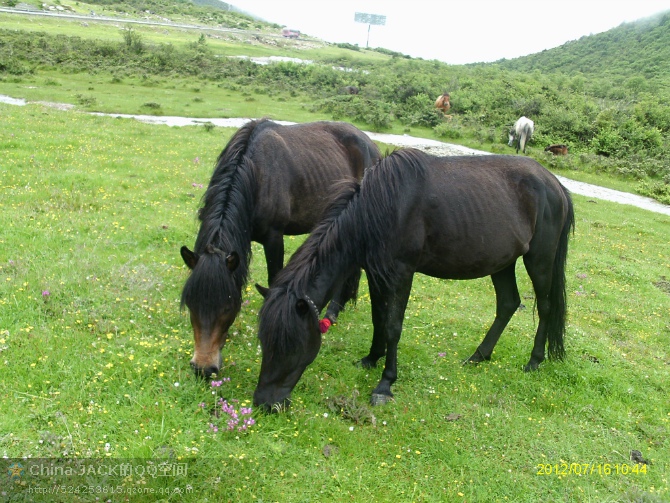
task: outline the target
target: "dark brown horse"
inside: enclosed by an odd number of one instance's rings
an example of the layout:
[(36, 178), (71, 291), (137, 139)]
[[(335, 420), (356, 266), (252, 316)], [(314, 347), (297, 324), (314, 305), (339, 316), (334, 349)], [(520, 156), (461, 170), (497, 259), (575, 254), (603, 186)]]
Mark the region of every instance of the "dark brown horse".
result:
[(289, 404), (291, 392), (307, 366), (317, 357), (321, 344), (318, 315), (342, 281), (360, 266), (366, 270), (370, 290), (373, 330), (371, 350), (360, 362), (365, 367), (374, 367), (379, 359), (386, 356), (381, 380), (372, 394), (372, 404), (384, 403), (392, 397), (391, 386), (397, 378), (397, 349), (414, 274), (419, 272), (436, 278), (467, 280), (491, 275), (497, 299), (496, 318), (477, 350), (467, 361), (477, 363), (490, 359), (497, 340), (521, 303), (515, 276), (515, 264), (521, 256), (535, 291), (539, 320), (531, 356), (524, 370), (536, 370), (544, 358), (547, 344), (550, 357), (563, 358), (566, 305), (565, 270), (569, 236), (575, 222), (570, 195), (554, 176), (533, 159), (516, 156), (482, 156), (436, 157), (411, 149), (394, 152), (367, 171), (360, 185), (352, 182), (345, 186), (322, 221), (288, 262), (268, 291), (259, 314), (259, 336), (263, 353), (260, 374), (253, 402), (267, 409)]
[[(241, 291), (247, 281), (248, 267), (251, 256), (251, 241), (260, 242), (264, 248), (270, 285), (283, 266), (284, 254), (283, 235), (307, 234), (314, 226), (333, 197), (333, 183), (346, 178), (360, 179), (365, 169), (377, 161), (380, 156), (378, 148), (362, 131), (347, 123), (320, 122), (286, 126), (264, 119), (250, 122), (238, 130), (220, 154), (199, 212), (200, 227), (193, 252), (184, 246), (180, 249), (183, 260), (192, 271), (182, 291), (182, 305), (189, 308), (195, 343), (195, 348), (191, 364), (196, 374), (208, 377), (219, 371), (221, 364), (221, 349), (227, 340), (228, 332), (241, 307)], [(335, 293), (327, 315), (334, 324), (340, 310), (357, 289), (360, 272), (350, 275), (340, 291)]]

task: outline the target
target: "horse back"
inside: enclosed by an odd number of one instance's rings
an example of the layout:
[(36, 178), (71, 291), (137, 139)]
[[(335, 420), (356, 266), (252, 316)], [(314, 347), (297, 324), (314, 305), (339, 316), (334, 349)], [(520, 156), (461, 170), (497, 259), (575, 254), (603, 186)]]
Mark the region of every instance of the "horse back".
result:
[(453, 279), (468, 279), (487, 276), (505, 267), (530, 250), (532, 241), (539, 229), (544, 233), (548, 224), (562, 228), (562, 220), (567, 211), (566, 193), (556, 178), (538, 163), (531, 159), (514, 156), (480, 156), (440, 157), (426, 156), (426, 171), (421, 190), (417, 190), (413, 204), (406, 204), (404, 229), (409, 233), (402, 240), (405, 258), (416, 257), (416, 270), (432, 276)]
[(333, 187), (338, 181), (349, 178), (361, 179), (366, 168), (373, 164), (380, 156), (378, 148), (367, 135), (350, 124), (326, 121), (285, 126), (270, 122), (252, 136), (247, 154), (257, 181), (255, 219), (255, 228), (261, 233), (270, 226), (284, 228), (284, 234), (301, 234), (309, 232), (316, 223), (332, 198)]

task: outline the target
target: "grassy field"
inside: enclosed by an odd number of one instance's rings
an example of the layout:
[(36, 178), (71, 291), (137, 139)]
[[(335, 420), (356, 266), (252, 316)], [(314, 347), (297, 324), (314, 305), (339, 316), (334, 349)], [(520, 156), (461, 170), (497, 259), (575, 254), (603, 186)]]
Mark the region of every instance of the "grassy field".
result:
[[(300, 40), (290, 40), (279, 36), (279, 30), (247, 34), (238, 30), (237, 32), (226, 31), (207, 26), (197, 29), (157, 25), (147, 25), (132, 23), (124, 23), (124, 18), (118, 13), (100, 13), (95, 5), (81, 4), (80, 15), (87, 15), (91, 9), (106, 17), (117, 18), (119, 22), (105, 22), (97, 20), (93, 17), (82, 19), (60, 17), (56, 19), (39, 15), (0, 13), (0, 29), (17, 29), (30, 32), (42, 32), (54, 35), (64, 35), (119, 43), (122, 39), (122, 30), (130, 28), (139, 34), (143, 41), (150, 44), (170, 44), (180, 48), (196, 42), (202, 33), (206, 38), (208, 46), (217, 57), (234, 56), (287, 56), (301, 59), (348, 58), (354, 57), (372, 61), (383, 61), (389, 59), (380, 53), (363, 49), (354, 54), (350, 51), (332, 45), (328, 45), (319, 40), (303, 36)], [(187, 19), (181, 22), (191, 26), (199, 24)], [(153, 16), (152, 21), (164, 22), (158, 18)], [(257, 41), (260, 36), (265, 43)], [(177, 18), (173, 22), (180, 22)]]
[[(357, 304), (346, 311), (294, 391), (292, 409), (283, 415), (252, 414), (256, 424), (243, 431), (229, 431), (217, 400), (224, 398), (238, 410), (250, 406), (261, 359), (255, 332), (261, 297), (249, 287), (225, 353), (221, 387), (193, 378), (189, 366), (192, 338), (188, 314), (179, 310), (180, 291), (188, 273), (177, 252), (182, 244), (192, 245), (197, 231), (196, 211), (216, 158), (234, 130), (155, 126), (39, 106), (15, 107), (0, 104), (2, 159), (0, 166), (0, 383), (0, 451), (5, 458), (161, 459), (189, 465), (186, 480), (129, 476), (117, 483), (129, 492), (109, 498), (113, 501), (565, 501), (668, 501), (669, 408), (666, 388), (670, 371), (670, 286), (669, 217), (574, 195), (577, 225), (568, 260), (569, 315), (566, 362), (545, 362), (537, 373), (523, 374), (536, 324), (531, 286), (521, 266), (518, 275), (524, 305), (507, 328), (490, 363), (474, 367), (459, 365), (476, 348), (494, 315), (494, 296), (490, 279), (451, 283), (417, 275), (399, 349), (399, 379), (394, 388), (397, 401), (372, 410), (366, 403), (382, 369), (365, 371), (351, 364), (367, 352), (371, 338), (369, 295), (363, 283)], [(45, 495), (26, 492), (45, 478), (24, 479), (22, 486), (3, 482), (0, 491), (11, 501), (92, 501), (91, 494)], [(250, 283), (266, 281), (262, 249), (256, 245)], [(629, 459), (633, 449), (651, 463), (639, 465)], [(180, 483), (184, 494), (156, 496)], [(150, 488), (156, 491), (151, 498), (137, 492)], [(291, 252), (301, 240), (287, 240)]]

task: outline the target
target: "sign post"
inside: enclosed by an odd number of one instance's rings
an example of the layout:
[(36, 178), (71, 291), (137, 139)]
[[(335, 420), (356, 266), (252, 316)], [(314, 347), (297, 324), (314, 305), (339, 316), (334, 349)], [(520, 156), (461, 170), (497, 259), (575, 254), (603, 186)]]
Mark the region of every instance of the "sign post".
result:
[(369, 41), (370, 29), (371, 25), (380, 25), (384, 26), (386, 22), (386, 16), (373, 14), (355, 12), (355, 22), (364, 23), (368, 24), (368, 34), (366, 44), (366, 49), (369, 48)]

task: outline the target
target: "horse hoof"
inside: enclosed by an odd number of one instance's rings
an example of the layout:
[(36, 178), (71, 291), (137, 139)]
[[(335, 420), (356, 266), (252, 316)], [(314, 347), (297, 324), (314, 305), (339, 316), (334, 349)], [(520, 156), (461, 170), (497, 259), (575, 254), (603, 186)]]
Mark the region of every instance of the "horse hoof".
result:
[(366, 358), (362, 358), (362, 359), (355, 362), (354, 363), (355, 366), (360, 367), (366, 369), (376, 368), (376, 362), (373, 361)]
[(393, 401), (393, 397), (388, 395), (373, 393), (371, 396), (371, 400), (370, 402), (372, 406), (384, 405), (385, 404), (391, 401)]
[(530, 372), (537, 371), (539, 368), (539, 363), (532, 363), (530, 362), (524, 366), (523, 371), (526, 372)]
[(470, 364), (478, 364), (484, 361), (488, 361), (492, 358), (489, 356), (487, 357), (482, 354), (478, 349), (476, 352), (467, 359), (462, 362), (463, 365)]

